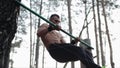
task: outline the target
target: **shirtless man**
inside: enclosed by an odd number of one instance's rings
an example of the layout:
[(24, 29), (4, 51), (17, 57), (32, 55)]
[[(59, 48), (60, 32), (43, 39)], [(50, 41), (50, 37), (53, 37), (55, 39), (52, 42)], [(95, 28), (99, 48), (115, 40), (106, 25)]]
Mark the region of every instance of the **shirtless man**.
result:
[(46, 24), (42, 24), (39, 28), (37, 32), (38, 37), (41, 37), (42, 40), (49, 53), (52, 57), (53, 58), (57, 61), (60, 62), (64, 62), (75, 61), (79, 60), (84, 64), (86, 65), (86, 68), (101, 68), (100, 66), (95, 64), (92, 58), (92, 57), (91, 53), (84, 49), (76, 46), (73, 44), (75, 44), (80, 40), (77, 38), (74, 40), (70, 42), (72, 43), (66, 43), (65, 40), (64, 40), (62, 35), (58, 32), (61, 28), (58, 24), (60, 23), (60, 19), (59, 15), (55, 14), (54, 14), (52, 15), (51, 15), (49, 20), (57, 26), (55, 27), (54, 27), (50, 25)]

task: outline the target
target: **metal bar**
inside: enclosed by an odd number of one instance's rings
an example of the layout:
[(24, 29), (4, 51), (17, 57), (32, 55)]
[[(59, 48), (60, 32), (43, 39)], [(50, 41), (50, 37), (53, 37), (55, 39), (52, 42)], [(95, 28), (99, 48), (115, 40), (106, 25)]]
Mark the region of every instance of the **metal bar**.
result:
[[(55, 27), (57, 26), (53, 23), (49, 21), (43, 17), (32, 10), (18, 1), (16, 0), (15, 2), (19, 5), (26, 9), (32, 13), (45, 21), (51, 25)], [(60, 29), (61, 31), (73, 38), (75, 39), (77, 38), (72, 35), (68, 33), (62, 29)], [(79, 42), (83, 43), (83, 44), (92, 49), (94, 49), (94, 48), (90, 46), (86, 43), (84, 41), (80, 40)]]

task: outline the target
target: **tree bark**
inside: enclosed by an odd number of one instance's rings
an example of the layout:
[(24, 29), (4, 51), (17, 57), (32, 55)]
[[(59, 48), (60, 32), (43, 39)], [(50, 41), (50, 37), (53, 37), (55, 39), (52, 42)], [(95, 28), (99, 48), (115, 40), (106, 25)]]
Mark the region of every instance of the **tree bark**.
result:
[(15, 2), (15, 0), (0, 0), (0, 68), (8, 68), (9, 66), (9, 58), (11, 46), (11, 43), (15, 35), (17, 27), (17, 22), (16, 24), (17, 18), (17, 16), (19, 12), (19, 4), (18, 6)]

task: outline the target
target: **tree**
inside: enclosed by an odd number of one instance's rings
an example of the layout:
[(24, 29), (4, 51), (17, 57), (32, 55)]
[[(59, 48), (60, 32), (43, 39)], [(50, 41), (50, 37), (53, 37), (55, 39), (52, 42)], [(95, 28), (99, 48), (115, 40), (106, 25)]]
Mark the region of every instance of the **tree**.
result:
[(99, 64), (99, 59), (100, 61), (99, 56), (99, 51), (98, 42), (97, 29), (96, 17), (95, 10), (95, 2), (96, 1), (92, 0), (92, 4), (93, 12), (94, 26), (95, 38), (96, 43), (95, 41), (96, 45), (96, 49), (97, 59), (97, 64)]
[[(69, 29), (69, 33), (72, 34), (72, 28), (71, 15), (71, 1), (73, 0), (67, 0), (68, 13), (68, 17)], [(71, 62), (71, 68), (75, 68), (74, 63), (75, 62)], [(72, 39), (73, 38), (70, 38), (70, 42)]]
[[(32, 32), (33, 31), (32, 28), (32, 22), (33, 24), (32, 19), (32, 13), (30, 11), (30, 68), (33, 68), (34, 66), (34, 62), (33, 64), (34, 59), (33, 61), (34, 55), (33, 45), (32, 42), (33, 44)], [(31, 4), (32, 0), (30, 0), (30, 9), (32, 6), (32, 2)]]
[(15, 0), (0, 0), (0, 68), (8, 68), (9, 64), (9, 56), (11, 47), (11, 43), (15, 35), (17, 27), (17, 22), (16, 24), (17, 20), (17, 19), (19, 11), (19, 4), (18, 6), (15, 2)]
[[(39, 58), (39, 40), (40, 42), (39, 37), (37, 37), (36, 44), (36, 51), (35, 56), (36, 68), (38, 68), (39, 60), (38, 62)], [(39, 7), (40, 11), (39, 9), (39, 13), (41, 16), (42, 8), (42, 4), (43, 0), (41, 0)], [(37, 30), (39, 28), (41, 20), (40, 22), (40, 18), (38, 19), (38, 23)], [(44, 68), (44, 55), (43, 58), (43, 63), (42, 68)], [(44, 50), (43, 49), (43, 51), (44, 51)]]
[(105, 1), (103, 0), (100, 2), (102, 3), (103, 13), (104, 18), (105, 22), (106, 32), (108, 40), (110, 51), (110, 59), (111, 67), (114, 68), (116, 68), (114, 66), (113, 57), (113, 53), (111, 41), (109, 32), (107, 19), (106, 16), (105, 6), (104, 5)]
[(105, 58), (103, 48), (103, 43), (102, 36), (102, 32), (101, 25), (102, 25), (101, 21), (100, 8), (100, 4), (99, 0), (96, 0), (97, 4), (97, 8), (98, 20), (99, 24), (98, 22), (99, 26), (98, 25), (99, 30), (99, 36), (100, 44), (101, 54), (102, 66), (105, 66)]

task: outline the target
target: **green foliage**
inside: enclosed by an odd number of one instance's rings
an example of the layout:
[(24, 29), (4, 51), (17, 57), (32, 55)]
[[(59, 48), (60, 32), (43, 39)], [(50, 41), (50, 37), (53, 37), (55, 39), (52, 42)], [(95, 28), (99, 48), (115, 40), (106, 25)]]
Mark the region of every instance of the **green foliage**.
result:
[(107, 68), (104, 66), (102, 66), (102, 68)]

